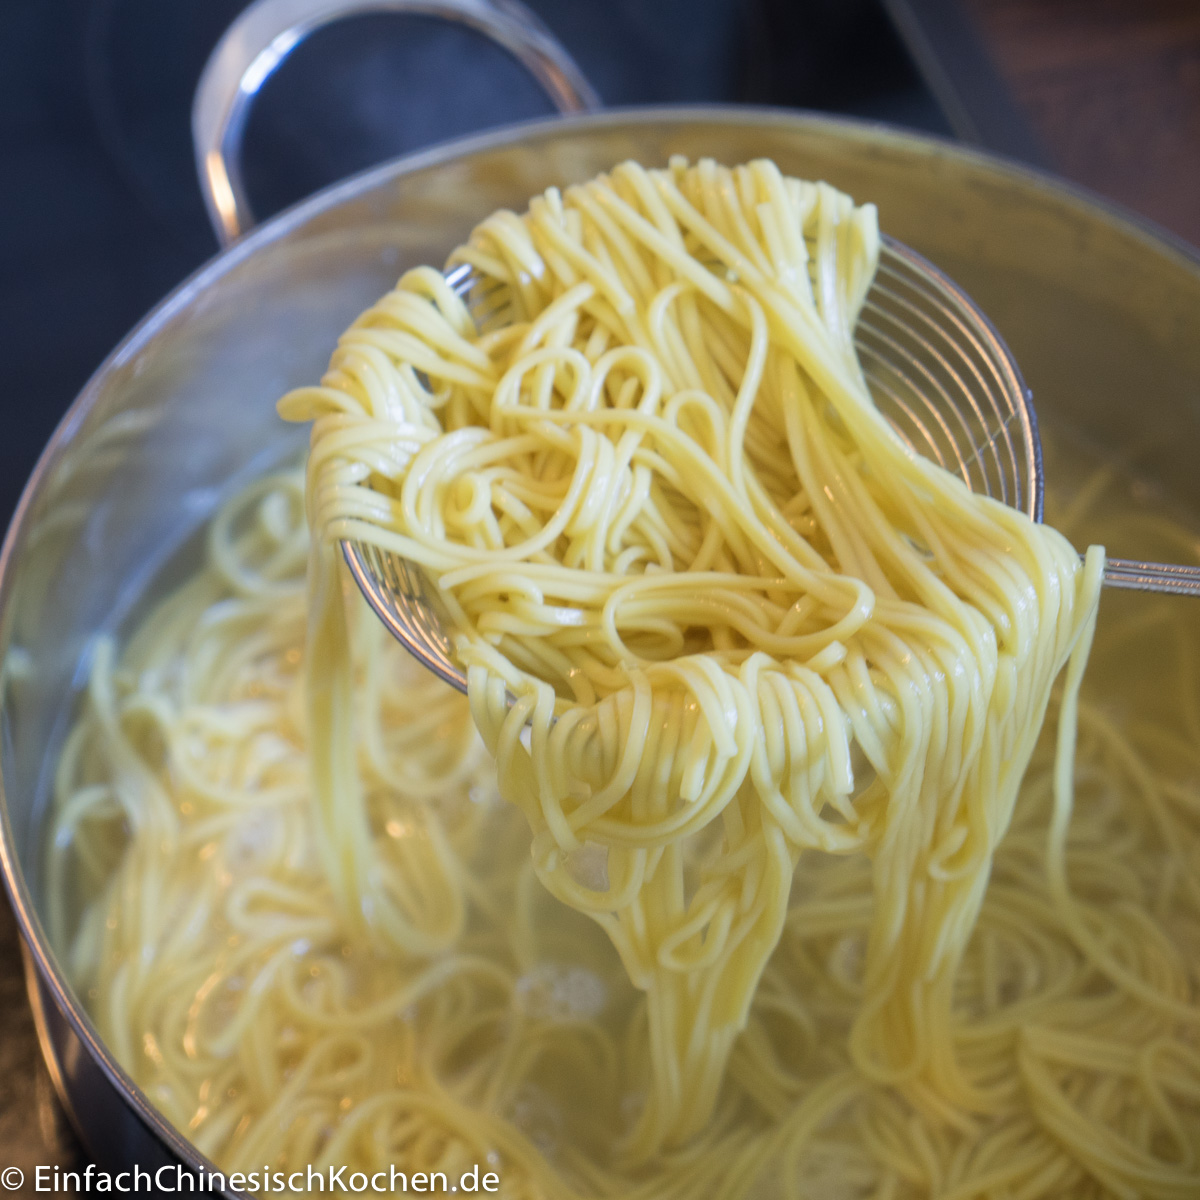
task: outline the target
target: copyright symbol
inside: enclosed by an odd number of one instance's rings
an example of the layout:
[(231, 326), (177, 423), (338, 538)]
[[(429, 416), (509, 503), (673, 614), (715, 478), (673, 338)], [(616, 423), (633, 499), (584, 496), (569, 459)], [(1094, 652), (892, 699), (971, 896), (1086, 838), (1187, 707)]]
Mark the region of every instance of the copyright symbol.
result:
[(0, 1172), (0, 1182), (6, 1190), (14, 1191), (20, 1188), (23, 1184), (24, 1180), (23, 1173), (19, 1168), (13, 1167), (9, 1167)]

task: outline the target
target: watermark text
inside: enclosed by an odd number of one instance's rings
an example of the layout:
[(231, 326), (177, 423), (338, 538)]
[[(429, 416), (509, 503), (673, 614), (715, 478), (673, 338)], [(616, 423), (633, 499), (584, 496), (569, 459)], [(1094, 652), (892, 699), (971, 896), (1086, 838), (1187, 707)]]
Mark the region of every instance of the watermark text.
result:
[[(40, 1165), (35, 1168), (34, 1188), (35, 1192), (94, 1192), (124, 1194), (219, 1193), (229, 1190), (251, 1194), (299, 1193), (432, 1194), (493, 1194), (499, 1191), (500, 1181), (497, 1172), (482, 1170), (477, 1164), (453, 1178), (445, 1172), (405, 1172), (395, 1166), (376, 1172), (353, 1171), (348, 1167), (310, 1167), (289, 1172), (264, 1166), (261, 1170), (225, 1173), (205, 1170), (193, 1171), (179, 1164), (164, 1165), (151, 1172), (136, 1165), (129, 1170), (113, 1173), (89, 1164), (84, 1170), (71, 1171), (55, 1166)], [(24, 1184), (24, 1175), (17, 1167), (0, 1170), (0, 1186), (13, 1192)]]

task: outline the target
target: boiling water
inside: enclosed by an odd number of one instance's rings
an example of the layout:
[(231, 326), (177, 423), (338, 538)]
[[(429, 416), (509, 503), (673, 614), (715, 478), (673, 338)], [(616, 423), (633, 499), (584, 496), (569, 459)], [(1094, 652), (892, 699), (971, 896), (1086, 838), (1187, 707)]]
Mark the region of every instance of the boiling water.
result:
[[(1120, 989), (1083, 955), (1051, 913), (1042, 864), (1050, 812), (1053, 718), (1035, 756), (1011, 834), (997, 854), (991, 889), (961, 973), (958, 1003), (963, 1057), (997, 1092), (991, 1113), (862, 1082), (836, 1095), (801, 1137), (805, 1108), (855, 1071), (846, 1043), (857, 1005), (872, 899), (868, 861), (809, 855), (800, 863), (787, 930), (764, 978), (705, 1143), (634, 1164), (621, 1161), (622, 1143), (645, 1099), (647, 1045), (641, 1001), (602, 931), (546, 896), (531, 872), (523, 820), (499, 801), (461, 700), (416, 675), (368, 622), (359, 629), (364, 685), (378, 698), (380, 747), (360, 747), (370, 828), (382, 864), (398, 872), (391, 899), (422, 932), (439, 931), (456, 903), (463, 919), (435, 951), (406, 955), (382, 945), (328, 890), (307, 799), (300, 655), (304, 632), (295, 512), (276, 515), (293, 586), (238, 617), (226, 587), (192, 580), (190, 599), (139, 616), (125, 661), (107, 677), (120, 714), (114, 731), (85, 712), (60, 774), (49, 877), (60, 887), (51, 928), (102, 1035), (166, 1116), (224, 1169), (399, 1161), (415, 1171), (491, 1163), (509, 1195), (925, 1196), (937, 1190), (966, 1197), (993, 1159), (1029, 1157), (1050, 1182), (1038, 1192), (1035, 1176), (1002, 1184), (1024, 1195), (1102, 1195), (1095, 1166), (1021, 1096), (1030, 1069), (1017, 1063), (1027, 1020), (1178, 1055), (1185, 1086), (1148, 1100), (1125, 1075), (1051, 1058), (1064, 1095), (1099, 1129), (1178, 1170), (1198, 1170), (1185, 1143), (1200, 1144), (1200, 1049), (1194, 1032), (1119, 1006)], [(1069, 874), (1090, 919), (1112, 922), (1117, 956), (1130, 928), (1158, 958), (1159, 983), (1191, 995), (1200, 948), (1200, 609), (1186, 599), (1106, 593), (1085, 688)], [(1200, 520), (1175, 510), (1151, 487), (1073, 443), (1048, 450), (1047, 518), (1081, 547), (1095, 540), (1137, 558), (1200, 562)], [(426, 775), (450, 780), (437, 795), (388, 788), (384, 770), (406, 744)], [(240, 621), (237, 661), (216, 661), (222, 620)], [(602, 878), (603, 856), (588, 848), (573, 866), (584, 883)]]

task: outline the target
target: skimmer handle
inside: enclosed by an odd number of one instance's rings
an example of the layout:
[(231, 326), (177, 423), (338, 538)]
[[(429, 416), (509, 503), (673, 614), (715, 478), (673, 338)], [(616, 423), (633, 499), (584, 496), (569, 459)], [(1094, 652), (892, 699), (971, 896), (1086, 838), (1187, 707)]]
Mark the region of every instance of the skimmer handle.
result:
[(1103, 582), (1105, 586), (1123, 589), (1200, 597), (1200, 567), (1194, 565), (1157, 563), (1110, 558), (1106, 561)]
[(499, 44), (527, 68), (563, 114), (599, 109), (600, 98), (567, 51), (533, 13), (516, 0), (256, 0), (233, 21), (213, 50), (202, 73), (193, 102), (192, 127), (197, 172), (211, 222), (222, 247), (230, 244), (256, 223), (245, 192), (240, 163), (241, 142), (251, 104), (266, 80), (308, 34), (341, 18), (376, 13), (392, 13), (438, 18), (471, 28)]

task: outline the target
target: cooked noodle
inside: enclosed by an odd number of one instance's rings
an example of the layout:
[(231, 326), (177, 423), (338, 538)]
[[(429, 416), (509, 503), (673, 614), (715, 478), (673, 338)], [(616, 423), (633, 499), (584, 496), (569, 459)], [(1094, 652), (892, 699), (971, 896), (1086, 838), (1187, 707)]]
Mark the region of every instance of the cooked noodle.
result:
[[(300, 571), (308, 545), (298, 479), (267, 479), (213, 522), (205, 568), (146, 622), (120, 656), (101, 643), (84, 712), (60, 761), (51, 894), (75, 874), (89, 903), (74, 930), (64, 907), (54, 929), (106, 1039), (171, 1120), (225, 1167), (326, 1162), (454, 1171), (488, 1160), (510, 1196), (1193, 1196), (1200, 1185), (1200, 1061), (1193, 994), (1200, 925), (1194, 740), (1123, 724), (1077, 699), (1103, 563), (1097, 552), (1083, 566), (1068, 542), (907, 455), (870, 404), (850, 337), (877, 255), (873, 211), (758, 162), (735, 172), (677, 164), (660, 173), (634, 167), (486, 221), (458, 257), (501, 285), (509, 310), (482, 332), (436, 271), (414, 271), (345, 334), (323, 385), (287, 397), (286, 416), (316, 419), (306, 501), (313, 542), (307, 601)], [(394, 548), (438, 577), (461, 628), (474, 717), (496, 765), (482, 751), (460, 699), (412, 666), (346, 592), (335, 554), (342, 536)], [(1070, 655), (1054, 747), (1044, 738), (1015, 803), (1056, 676)]]
[[(633, 1153), (686, 1141), (709, 1120), (727, 1057), (782, 928), (795, 860), (804, 848), (871, 856), (879, 901), (866, 959), (868, 985), (850, 1041), (864, 1075), (974, 1104), (949, 1044), (952, 982), (1054, 680), (1094, 607), (1100, 557), (1082, 574), (1076, 552), (1056, 533), (986, 499), (904, 448), (874, 407), (857, 365), (851, 333), (879, 253), (874, 213), (828, 187), (787, 180), (764, 161), (730, 172), (709, 163), (649, 173), (629, 163), (590, 184), (534, 199), (525, 218), (497, 213), (454, 258), (477, 269), (481, 293), (502, 285), (506, 318), (481, 338), (467, 309), (435, 271), (415, 270), (343, 335), (324, 385), (285, 398), (284, 415), (315, 420), (309, 467), (310, 518), (317, 536), (310, 685), (318, 793), (334, 840), (353, 771), (332, 761), (352, 743), (333, 721), (350, 710), (333, 539), (349, 537), (381, 545), (430, 569), (451, 601), (478, 727), (496, 759), (501, 790), (530, 820), (537, 875), (554, 895), (603, 924), (635, 985), (647, 992), (653, 1084)], [(574, 877), (570, 857), (587, 849), (600, 858), (607, 883), (589, 888)], [(369, 868), (347, 844), (332, 877), (351, 892)], [(850, 746), (857, 745), (876, 778), (855, 796)]]

